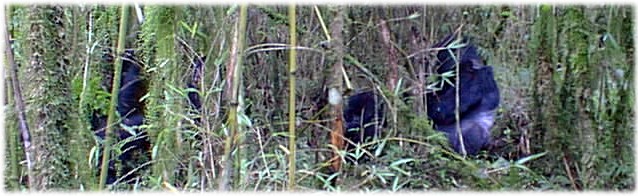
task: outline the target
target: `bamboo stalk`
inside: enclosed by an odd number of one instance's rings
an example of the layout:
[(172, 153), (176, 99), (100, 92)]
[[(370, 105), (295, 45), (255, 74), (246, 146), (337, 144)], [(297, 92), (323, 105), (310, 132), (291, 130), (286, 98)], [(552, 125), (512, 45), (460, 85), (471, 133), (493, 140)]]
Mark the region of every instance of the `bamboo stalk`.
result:
[[(235, 29), (233, 36), (233, 45), (231, 48), (231, 57), (230, 59), (227, 78), (233, 78), (229, 82), (227, 88), (229, 88), (230, 106), (229, 114), (227, 123), (229, 131), (228, 136), (225, 141), (224, 152), (222, 159), (223, 166), (219, 185), (219, 189), (223, 191), (228, 191), (230, 188), (229, 183), (232, 172), (232, 159), (231, 154), (233, 147), (237, 146), (238, 134), (238, 121), (237, 117), (238, 111), (238, 98), (239, 84), (241, 76), (241, 67), (243, 56), (243, 44), (245, 41), (245, 35), (247, 20), (247, 4), (241, 4), (240, 13), (238, 24)], [(235, 165), (235, 167), (241, 168), (241, 165)]]
[(291, 48), (289, 52), (289, 109), (289, 156), (289, 169), (288, 173), (289, 177), (289, 190), (294, 190), (296, 185), (295, 184), (296, 158), (296, 132), (295, 128), (296, 124), (296, 109), (295, 101), (296, 93), (295, 82), (296, 62), (296, 51), (295, 47), (297, 43), (296, 33), (296, 9), (295, 4), (290, 4), (288, 11), (290, 38), (290, 46)]
[[(460, 53), (460, 49), (458, 49), (456, 55), (457, 57), (455, 61), (455, 74), (456, 72), (455, 81), (455, 119), (456, 123), (455, 124), (459, 142), (460, 143), (461, 155), (465, 158), (467, 154), (464, 144), (464, 140), (463, 135), (461, 128), (460, 107), (460, 63), (459, 65), (461, 55)], [(462, 26), (457, 29), (458, 33), (456, 39), (461, 40), (462, 40), (461, 30)]]
[(110, 126), (115, 122), (115, 108), (118, 101), (118, 97), (119, 91), (121, 74), (122, 70), (122, 58), (120, 54), (124, 52), (124, 46), (126, 35), (126, 29), (128, 25), (129, 7), (126, 5), (122, 5), (118, 40), (118, 46), (116, 52), (116, 60), (114, 64), (114, 69), (113, 82), (111, 96), (111, 101), (109, 107), (109, 111), (107, 121), (107, 125), (105, 131), (105, 140), (100, 174), (100, 178), (98, 190), (102, 190), (106, 183), (106, 179), (108, 171), (108, 163), (110, 155), (112, 138), (111, 135), (113, 131), (114, 126)]

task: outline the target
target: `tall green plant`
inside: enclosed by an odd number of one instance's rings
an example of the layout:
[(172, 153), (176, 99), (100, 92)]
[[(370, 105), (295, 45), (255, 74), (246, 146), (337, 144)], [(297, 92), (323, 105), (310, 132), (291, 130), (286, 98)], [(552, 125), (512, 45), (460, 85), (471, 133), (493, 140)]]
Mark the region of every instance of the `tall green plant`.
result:
[(108, 113), (107, 124), (105, 132), (105, 138), (104, 147), (101, 164), (99, 185), (98, 189), (101, 190), (105, 187), (108, 173), (109, 162), (111, 151), (111, 145), (113, 138), (113, 126), (107, 126), (115, 124), (115, 108), (117, 104), (119, 91), (121, 74), (122, 70), (122, 59), (121, 55), (124, 51), (124, 46), (126, 35), (126, 31), (128, 24), (129, 8), (125, 5), (121, 5), (121, 18), (120, 22), (118, 42), (117, 41), (116, 60), (114, 66), (113, 84), (112, 88), (111, 97)]
[(296, 66), (296, 49), (294, 48), (297, 44), (296, 31), (296, 6), (293, 4), (288, 7), (288, 14), (290, 37), (290, 45), (291, 49), (289, 51), (289, 68), (288, 72), (289, 76), (289, 105), (288, 103), (289, 111), (289, 117), (288, 121), (289, 127), (289, 153), (288, 158), (289, 164), (288, 168), (289, 186), (289, 190), (295, 190), (295, 186), (296, 156), (296, 133), (295, 129), (296, 123), (296, 107), (295, 103), (296, 91), (295, 78)]
[[(225, 87), (229, 90), (228, 99), (230, 103), (228, 119), (227, 118), (228, 131), (224, 143), (224, 153), (222, 159), (223, 168), (222, 168), (219, 185), (219, 189), (223, 191), (229, 191), (230, 187), (229, 183), (232, 175), (232, 171), (238, 171), (241, 166), (237, 164), (233, 166), (233, 161), (231, 153), (236, 150), (238, 151), (241, 149), (234, 149), (239, 145), (241, 145), (239, 137), (241, 129), (238, 122), (239, 106), (239, 94), (240, 80), (242, 72), (242, 63), (244, 56), (244, 52), (245, 36), (247, 20), (247, 5), (243, 3), (240, 7), (240, 14), (233, 33), (233, 43), (231, 49), (231, 55), (227, 70), (229, 73), (227, 80), (231, 80), (230, 86)], [(237, 174), (235, 176), (237, 180), (241, 174)], [(235, 179), (236, 184), (240, 182)], [(239, 151), (237, 154), (241, 154)]]
[[(75, 182), (82, 188), (87, 187), (87, 189), (91, 189), (95, 187), (96, 170), (92, 169), (86, 169), (85, 166), (90, 165), (91, 161), (85, 157), (91, 153), (91, 148), (86, 148), (86, 146), (91, 146), (94, 142), (94, 134), (88, 120), (94, 103), (101, 100), (95, 99), (90, 99), (89, 96), (95, 96), (94, 92), (98, 91), (99, 87), (94, 81), (102, 77), (95, 77), (95, 64), (90, 63), (92, 53), (96, 47), (93, 43), (93, 34), (94, 26), (91, 12), (82, 12), (78, 6), (73, 6), (71, 11), (73, 20), (72, 34), (72, 64), (82, 66), (73, 66), (72, 73), (74, 73), (72, 91), (77, 102), (77, 107), (72, 109), (78, 111), (70, 113), (76, 120), (73, 129), (79, 130), (75, 139), (71, 140), (70, 145), (74, 150), (71, 151), (71, 159), (74, 160), (73, 172), (77, 174)], [(80, 26), (87, 26), (88, 28), (80, 28)], [(93, 101), (93, 103), (87, 103), (87, 100)], [(88, 17), (85, 17), (84, 13), (88, 13)], [(84, 48), (85, 53), (82, 52)]]
[(146, 20), (142, 31), (143, 43), (143, 58), (149, 61), (147, 69), (149, 72), (149, 94), (147, 98), (146, 112), (148, 125), (148, 132), (153, 134), (152, 140), (153, 142), (152, 159), (156, 162), (153, 167), (153, 176), (157, 177), (161, 176), (163, 181), (171, 185), (175, 181), (176, 167), (181, 155), (181, 132), (178, 126), (180, 118), (175, 114), (180, 113), (183, 107), (180, 103), (179, 95), (172, 90), (172, 87), (181, 85), (177, 82), (182, 69), (177, 64), (177, 57), (175, 44), (176, 28), (176, 16), (179, 11), (179, 7), (163, 6), (150, 6), (146, 7)]

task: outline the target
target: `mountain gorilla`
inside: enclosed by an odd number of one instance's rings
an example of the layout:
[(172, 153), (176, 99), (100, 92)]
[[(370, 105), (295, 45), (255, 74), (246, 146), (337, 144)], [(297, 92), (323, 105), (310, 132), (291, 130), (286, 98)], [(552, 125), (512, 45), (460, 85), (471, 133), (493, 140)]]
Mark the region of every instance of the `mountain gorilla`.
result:
[[(437, 81), (444, 83), (427, 94), (428, 117), (434, 122), (435, 129), (445, 133), (452, 148), (459, 154), (464, 146), (466, 154), (475, 155), (490, 143), (490, 130), (495, 120), (495, 111), (499, 104), (500, 100), (499, 90), (494, 79), (492, 67), (484, 65), (475, 46), (471, 44), (467, 38), (460, 40), (464, 45), (455, 45), (459, 48), (448, 47), (457, 40), (457, 36), (453, 34), (433, 46), (433, 48), (451, 48), (440, 50), (437, 54)], [(384, 125), (383, 114), (384, 105), (383, 100), (373, 91), (356, 93), (348, 98), (344, 111), (344, 117), (346, 129), (344, 136), (356, 144), (364, 143), (371, 139), (380, 135), (380, 128)], [(452, 84), (443, 82), (441, 74), (452, 71), (456, 71), (457, 60), (459, 67), (459, 104), (460, 128), (464, 145), (461, 146), (459, 135), (456, 128), (457, 122), (455, 114), (456, 110), (456, 77), (447, 78)], [(353, 145), (346, 142), (346, 149), (352, 149)]]
[[(345, 126), (344, 137), (350, 140), (355, 144), (360, 144), (372, 141), (372, 139), (378, 138), (381, 132), (380, 130), (384, 124), (385, 121), (383, 112), (384, 110), (384, 100), (372, 90), (357, 93), (348, 97), (343, 114), (344, 116)], [(344, 142), (347, 150), (353, 149), (354, 145), (348, 142)], [(370, 150), (375, 148), (365, 148)]]
[(205, 57), (194, 57), (193, 61), (195, 61), (190, 65), (193, 70), (192, 75), (190, 79), (187, 83), (187, 88), (190, 89), (187, 94), (192, 113), (196, 113), (196, 117), (194, 119), (196, 125), (200, 125), (201, 117), (200, 119), (202, 106), (200, 95), (199, 93), (204, 63), (205, 61)]
[[(459, 48), (439, 50), (437, 57), (439, 68), (436, 70), (439, 75), (450, 71), (454, 71), (458, 58), (459, 72), (459, 98), (460, 98), (458, 111), (460, 115), (460, 126), (464, 147), (467, 154), (474, 155), (490, 143), (490, 129), (493, 125), (495, 120), (495, 109), (499, 106), (500, 97), (498, 88), (494, 79), (492, 67), (484, 65), (477, 51), (477, 48), (469, 43), (467, 38), (461, 39), (466, 45)], [(461, 153), (461, 147), (458, 133), (456, 129), (456, 88), (452, 85), (445, 83), (442, 88), (435, 90), (427, 95), (428, 116), (433, 122), (437, 130), (443, 132), (447, 135), (449, 143), (457, 153)], [(457, 36), (453, 34), (448, 36), (442, 41), (434, 45), (434, 48), (443, 48), (447, 47), (452, 43), (457, 40)], [(455, 85), (456, 76), (449, 79)]]
[[(132, 50), (127, 50), (122, 56), (122, 70), (120, 82), (120, 88), (118, 96), (117, 110), (121, 120), (120, 125), (114, 131), (118, 141), (127, 140), (120, 150), (122, 151), (118, 158), (122, 164), (122, 168), (120, 171), (120, 176), (124, 176), (123, 181), (132, 182), (136, 174), (128, 174), (138, 167), (137, 160), (142, 156), (149, 158), (150, 143), (147, 137), (147, 133), (139, 128), (143, 123), (144, 119), (144, 104), (141, 98), (146, 94), (146, 84), (140, 77), (142, 68), (142, 64), (136, 59)], [(98, 137), (105, 140), (106, 117), (98, 114), (94, 113), (91, 120), (92, 127)], [(112, 184), (119, 178), (116, 170), (114, 161), (110, 160), (106, 184)], [(102, 57), (106, 62), (112, 63), (114, 58), (108, 53)], [(97, 162), (100, 168), (101, 161)]]

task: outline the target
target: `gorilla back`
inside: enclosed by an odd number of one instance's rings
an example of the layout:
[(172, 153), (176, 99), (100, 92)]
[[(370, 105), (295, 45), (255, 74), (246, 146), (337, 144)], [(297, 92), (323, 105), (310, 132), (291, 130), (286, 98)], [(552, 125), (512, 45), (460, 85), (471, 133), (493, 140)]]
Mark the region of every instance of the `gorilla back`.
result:
[(142, 114), (143, 112), (144, 105), (141, 99), (144, 95), (146, 90), (144, 83), (140, 77), (142, 66), (134, 57), (133, 51), (128, 50), (124, 53), (123, 57), (122, 66), (122, 72), (120, 80), (120, 91), (118, 95), (118, 100), (117, 109), (119, 113), (122, 117), (129, 115), (136, 114)]
[[(138, 127), (143, 124), (144, 118), (144, 104), (141, 100), (142, 96), (146, 93), (146, 86), (140, 75), (143, 66), (134, 57), (133, 51), (128, 50), (123, 54), (122, 71), (120, 81), (120, 87), (118, 95), (117, 111), (121, 119), (120, 124), (114, 131), (117, 137), (116, 141), (128, 140), (121, 147), (121, 153), (118, 157), (122, 164), (122, 168), (119, 173), (124, 176), (123, 180), (128, 181), (136, 176), (130, 174), (137, 166), (137, 161), (142, 157), (148, 157), (148, 152), (150, 148), (150, 143), (147, 137), (147, 133)], [(98, 114), (94, 113), (91, 119), (91, 123), (98, 137), (104, 140), (105, 136), (104, 132), (106, 125), (106, 117)], [(109, 163), (109, 168), (107, 178), (107, 184), (112, 184), (118, 179), (117, 170), (115, 167), (115, 163), (112, 159)], [(107, 62), (112, 63), (114, 58), (110, 54), (106, 54), (103, 58)]]
[[(380, 136), (381, 128), (385, 122), (383, 113), (384, 105), (382, 98), (373, 91), (366, 91), (354, 94), (349, 97), (343, 113), (345, 122), (345, 131), (344, 136), (355, 144), (360, 144), (371, 141), (375, 138)], [(354, 145), (346, 141), (346, 150), (352, 149)]]
[(194, 57), (193, 61), (194, 61), (191, 65), (191, 69), (193, 69), (192, 75), (190, 79), (187, 83), (187, 88), (191, 90), (187, 94), (189, 102), (192, 112), (196, 114), (194, 120), (196, 124), (200, 124), (200, 117), (202, 110), (202, 106), (201, 99), (199, 94), (200, 90), (201, 79), (204, 65), (205, 57)]

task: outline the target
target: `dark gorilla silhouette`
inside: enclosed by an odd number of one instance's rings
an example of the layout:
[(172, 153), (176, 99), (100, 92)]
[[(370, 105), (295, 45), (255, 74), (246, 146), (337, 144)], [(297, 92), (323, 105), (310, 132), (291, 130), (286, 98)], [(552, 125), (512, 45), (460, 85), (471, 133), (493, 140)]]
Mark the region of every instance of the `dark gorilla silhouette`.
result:
[[(121, 149), (122, 153), (118, 157), (122, 164), (122, 168), (119, 176), (113, 160), (109, 161), (109, 166), (106, 184), (112, 184), (122, 176), (126, 176), (121, 180), (131, 182), (137, 176), (133, 170), (140, 166), (135, 161), (144, 155), (148, 160), (149, 156), (150, 143), (147, 137), (147, 133), (139, 128), (144, 122), (144, 104), (141, 99), (146, 93), (146, 85), (140, 76), (142, 68), (142, 64), (136, 59), (132, 50), (127, 50), (123, 55), (122, 70), (120, 82), (120, 88), (118, 96), (117, 111), (121, 118), (120, 125), (114, 129), (117, 138), (115, 142), (126, 140)], [(91, 124), (98, 137), (105, 139), (106, 116), (101, 116), (95, 112), (91, 118)], [(114, 59), (110, 54), (105, 54), (102, 60), (112, 63)]]
[[(343, 114), (344, 116), (345, 125), (344, 136), (356, 144), (360, 144), (372, 141), (374, 139), (379, 137), (385, 121), (384, 116), (384, 102), (382, 98), (373, 91), (360, 92), (348, 97)], [(346, 141), (346, 149), (349, 150), (354, 148), (355, 146)], [(374, 148), (366, 148), (370, 150), (374, 150)]]
[[(202, 104), (199, 92), (204, 63), (205, 61), (205, 57), (194, 57), (194, 61), (191, 65), (191, 69), (193, 70), (192, 76), (189, 82), (187, 82), (187, 88), (190, 89), (187, 94), (188, 96), (189, 104), (194, 113), (199, 114), (201, 113)], [(199, 126), (201, 120), (200, 115), (198, 115), (194, 119), (195, 123)]]
[(141, 64), (135, 58), (132, 50), (127, 50), (123, 56), (122, 69), (122, 73), (120, 87), (120, 91), (118, 95), (118, 99), (117, 110), (123, 117), (132, 114), (139, 114), (143, 112), (144, 104), (141, 100), (145, 93), (145, 85), (140, 77), (141, 72), (142, 68)]
[[(454, 48), (440, 50), (437, 54), (436, 72), (438, 73), (438, 81), (442, 82), (441, 74), (456, 70), (457, 61), (459, 66), (459, 103), (460, 129), (463, 141), (463, 146), (467, 154), (474, 155), (489, 144), (491, 139), (490, 130), (495, 120), (495, 111), (500, 102), (499, 90), (495, 80), (492, 67), (484, 65), (476, 47), (466, 38), (457, 41), (457, 35), (452, 34), (433, 46), (433, 48), (446, 48), (453, 43), (457, 43)], [(349, 96), (344, 109), (345, 131), (344, 136), (355, 144), (370, 142), (374, 138), (379, 137), (384, 123), (384, 101), (373, 91), (365, 91)], [(457, 121), (455, 115), (456, 109), (456, 77), (446, 79), (454, 84), (435, 85), (442, 87), (427, 94), (428, 116), (434, 124), (435, 129), (446, 134), (450, 145), (456, 152), (461, 153), (460, 137), (456, 129)], [(355, 146), (346, 141), (346, 149), (350, 150)]]
[[(484, 65), (477, 51), (477, 48), (471, 44), (467, 38), (463, 38), (461, 43), (465, 43), (465, 46), (449, 50), (442, 50), (438, 52), (437, 57), (439, 64), (437, 71), (440, 74), (454, 70), (458, 60), (459, 70), (459, 95), (460, 101), (458, 110), (460, 115), (460, 126), (465, 149), (468, 154), (473, 155), (477, 153), (490, 143), (490, 130), (494, 123), (495, 119), (495, 109), (498, 107), (500, 100), (499, 90), (494, 79), (492, 67)], [(461, 147), (458, 133), (456, 129), (456, 119), (455, 115), (456, 107), (456, 88), (452, 85), (445, 83), (442, 88), (433, 92), (427, 94), (428, 115), (432, 120), (437, 130), (444, 132), (447, 136), (450, 144), (456, 152), (461, 152)], [(434, 45), (435, 48), (448, 46), (456, 40), (457, 36), (453, 34), (448, 36), (442, 41)], [(455, 84), (456, 77), (451, 77), (451, 81)]]

